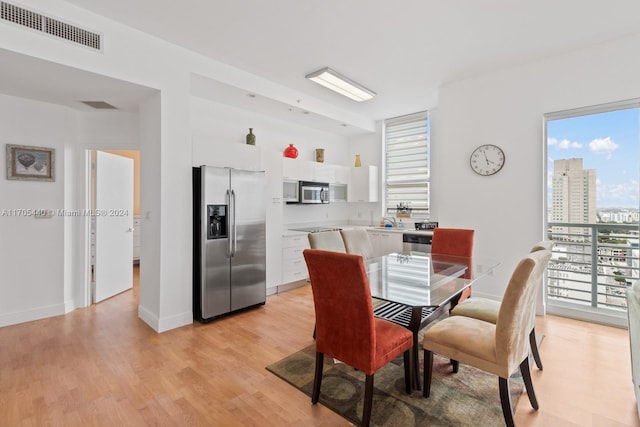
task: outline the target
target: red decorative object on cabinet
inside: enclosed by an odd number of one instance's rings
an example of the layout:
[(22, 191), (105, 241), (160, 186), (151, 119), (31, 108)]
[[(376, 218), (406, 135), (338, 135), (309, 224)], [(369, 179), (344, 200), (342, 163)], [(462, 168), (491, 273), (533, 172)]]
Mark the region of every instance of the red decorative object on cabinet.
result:
[(294, 158), (294, 159), (298, 157), (298, 151), (296, 147), (295, 148), (293, 144), (289, 144), (289, 145), (284, 151), (284, 156), (290, 158)]

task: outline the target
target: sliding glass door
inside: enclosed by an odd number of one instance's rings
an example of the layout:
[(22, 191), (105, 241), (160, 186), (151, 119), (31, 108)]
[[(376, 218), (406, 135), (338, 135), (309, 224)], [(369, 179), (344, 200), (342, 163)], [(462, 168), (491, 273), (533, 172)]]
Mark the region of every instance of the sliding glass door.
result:
[(548, 114), (545, 118), (546, 154), (546, 201), (548, 238), (555, 241), (554, 253), (547, 272), (546, 292), (548, 312), (596, 322), (618, 325), (626, 325), (626, 288), (640, 277), (638, 229), (639, 220), (640, 100), (630, 101)]

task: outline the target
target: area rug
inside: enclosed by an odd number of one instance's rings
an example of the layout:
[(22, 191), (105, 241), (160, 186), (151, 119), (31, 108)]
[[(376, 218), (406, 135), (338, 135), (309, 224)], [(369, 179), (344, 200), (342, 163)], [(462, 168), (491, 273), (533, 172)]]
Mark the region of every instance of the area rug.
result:
[[(498, 381), (497, 377), (474, 368), (461, 364), (457, 374), (452, 374), (449, 360), (434, 354), (434, 366), (430, 398), (422, 398), (422, 391), (415, 391), (407, 396), (404, 387), (404, 370), (401, 356), (375, 373), (371, 426), (449, 426), (453, 427), (476, 426), (504, 426), (504, 420), (500, 403)], [(361, 424), (364, 389), (364, 374), (346, 365), (325, 356), (324, 373), (319, 402), (355, 424)], [(268, 370), (311, 397), (315, 362), (315, 345), (311, 345), (267, 367)], [(519, 373), (511, 378), (510, 385), (512, 403), (514, 407), (525, 388)]]

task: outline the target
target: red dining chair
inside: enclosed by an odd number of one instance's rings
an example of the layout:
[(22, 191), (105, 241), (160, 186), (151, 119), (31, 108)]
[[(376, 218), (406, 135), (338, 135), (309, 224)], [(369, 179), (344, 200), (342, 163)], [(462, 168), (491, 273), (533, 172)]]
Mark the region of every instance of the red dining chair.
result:
[[(470, 258), (473, 256), (474, 230), (468, 229), (446, 228), (434, 228), (431, 246), (431, 253), (435, 254), (457, 256)], [(462, 292), (458, 302), (461, 302), (471, 296), (471, 286)], [(467, 275), (472, 274), (468, 270)]]
[(307, 264), (312, 288), (316, 319), (316, 364), (311, 403), (316, 404), (319, 399), (323, 371), (324, 355), (334, 358), (366, 374), (362, 426), (369, 426), (372, 406), (374, 372), (404, 352), (404, 371), (406, 392), (411, 393), (411, 373), (410, 350), (413, 345), (412, 333), (408, 329), (385, 320), (374, 317), (370, 288), (362, 257), (358, 255), (312, 249), (308, 249), (303, 252)]

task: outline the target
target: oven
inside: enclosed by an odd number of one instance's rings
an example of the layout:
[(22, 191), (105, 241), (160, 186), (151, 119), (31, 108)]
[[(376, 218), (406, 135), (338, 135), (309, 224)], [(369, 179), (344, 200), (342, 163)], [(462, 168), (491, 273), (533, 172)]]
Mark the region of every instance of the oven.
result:
[(412, 251), (430, 253), (431, 251), (432, 232), (422, 232), (418, 233), (414, 232), (403, 232), (403, 251)]

